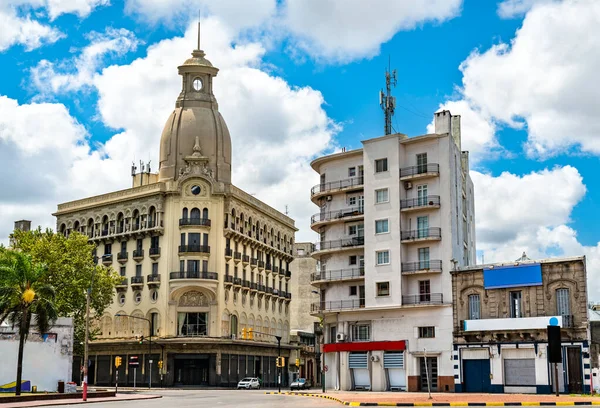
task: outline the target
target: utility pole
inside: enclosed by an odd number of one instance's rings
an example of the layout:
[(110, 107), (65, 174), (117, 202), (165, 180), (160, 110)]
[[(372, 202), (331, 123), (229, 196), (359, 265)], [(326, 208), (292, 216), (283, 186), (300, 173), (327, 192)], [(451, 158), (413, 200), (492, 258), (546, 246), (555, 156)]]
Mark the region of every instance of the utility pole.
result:
[[(276, 340), (277, 338), (278, 346), (278, 360), (280, 359), (281, 355), (281, 341), (282, 337), (280, 336), (275, 336)], [(282, 366), (278, 367), (278, 391), (280, 394), (281, 390), (281, 376), (282, 370), (281, 372), (281, 367)]]
[(388, 58), (388, 69), (385, 74), (386, 78), (386, 93), (382, 89), (379, 96), (381, 109), (384, 111), (385, 122), (384, 129), (384, 134), (388, 135), (392, 133), (392, 117), (393, 117), (396, 105), (396, 98), (391, 95), (391, 86), (395, 87), (397, 83), (397, 72), (395, 69), (390, 73), (391, 66), (391, 62)]
[(84, 350), (84, 358), (83, 365), (84, 363), (83, 372), (83, 401), (87, 401), (88, 375), (88, 351), (89, 329), (90, 305), (91, 287), (87, 289), (86, 296), (86, 316), (85, 327)]

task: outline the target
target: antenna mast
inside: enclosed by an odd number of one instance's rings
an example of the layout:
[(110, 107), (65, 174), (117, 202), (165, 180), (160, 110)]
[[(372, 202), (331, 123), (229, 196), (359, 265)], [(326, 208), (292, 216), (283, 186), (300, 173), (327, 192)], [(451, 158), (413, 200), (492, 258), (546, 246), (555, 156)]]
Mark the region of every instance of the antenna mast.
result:
[(394, 69), (390, 74), (391, 66), (391, 61), (389, 57), (388, 64), (388, 68), (385, 73), (386, 79), (386, 93), (382, 89), (380, 92), (380, 105), (384, 113), (385, 119), (384, 134), (388, 135), (392, 133), (392, 118), (394, 114), (396, 103), (396, 98), (391, 95), (391, 86), (395, 87), (397, 83), (397, 71)]
[(198, 33), (197, 46), (197, 50), (200, 50), (200, 42), (201, 24), (201, 12), (199, 9), (198, 18)]

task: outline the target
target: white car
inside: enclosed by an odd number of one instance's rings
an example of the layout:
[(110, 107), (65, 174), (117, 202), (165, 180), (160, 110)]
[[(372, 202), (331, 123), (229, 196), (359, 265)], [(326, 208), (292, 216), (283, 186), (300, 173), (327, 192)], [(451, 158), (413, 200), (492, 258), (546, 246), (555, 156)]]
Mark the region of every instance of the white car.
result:
[(247, 377), (249, 378), (244, 378), (240, 381), (239, 381), (237, 385), (237, 389), (243, 389), (241, 388), (248, 389), (260, 389), (260, 383), (258, 379), (259, 378), (253, 378)]
[(309, 381), (304, 378), (299, 378), (292, 382), (290, 386), (290, 390), (294, 390), (295, 389), (299, 390), (301, 389), (305, 390), (306, 389), (310, 389), (311, 385), (310, 381)]

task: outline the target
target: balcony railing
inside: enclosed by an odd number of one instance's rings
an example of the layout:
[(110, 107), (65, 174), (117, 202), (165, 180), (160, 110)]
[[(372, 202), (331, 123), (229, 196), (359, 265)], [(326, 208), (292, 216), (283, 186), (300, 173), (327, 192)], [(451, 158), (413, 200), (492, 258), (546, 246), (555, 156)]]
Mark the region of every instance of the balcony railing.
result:
[(241, 260), (241, 258), (242, 254), (239, 252), (234, 252), (233, 258), (236, 260)]
[(241, 278), (234, 277), (233, 280), (233, 284), (236, 285), (241, 286), (242, 281)]
[(139, 259), (144, 257), (144, 250), (142, 249), (137, 249), (135, 250), (134, 250), (132, 255), (133, 257), (133, 259)]
[(277, 266), (273, 266), (272, 271), (275, 273), (279, 273), (279, 268)]
[(225, 256), (228, 257), (232, 257), (233, 255), (233, 250), (230, 248), (225, 248)]
[(361, 207), (356, 207), (337, 210), (326, 212), (317, 213), (311, 217), (311, 224), (321, 222), (341, 219), (355, 216), (359, 216), (364, 214), (364, 207), (360, 206)]
[(242, 262), (247, 263), (251, 262), (250, 261), (250, 257), (247, 255), (242, 255)]
[(562, 315), (563, 323), (563, 328), (573, 328), (574, 326), (574, 316), (572, 315)]
[(319, 184), (315, 186), (311, 189), (311, 196), (316, 194), (339, 190), (351, 187), (360, 186), (364, 185), (364, 177), (360, 176), (356, 177), (337, 181), (328, 182)]
[(170, 279), (199, 279), (218, 280), (218, 275), (216, 272), (198, 271), (180, 271), (176, 272), (170, 272)]
[(112, 263), (113, 259), (113, 255), (111, 254), (106, 254), (102, 256), (102, 262), (107, 264)]
[(363, 308), (365, 304), (365, 299), (346, 299), (348, 300), (328, 301), (316, 302), (311, 305), (311, 312), (319, 312), (324, 311), (335, 310), (352, 309)]
[(415, 230), (405, 231), (401, 231), (401, 241), (413, 240), (424, 239), (441, 239), (441, 228), (433, 227), (435, 228), (424, 228)]
[(148, 284), (153, 283), (160, 283), (160, 275), (158, 274), (151, 274), (147, 275), (147, 282)]
[(314, 251), (320, 251), (324, 250), (342, 248), (351, 247), (364, 245), (364, 237), (355, 237), (351, 238), (347, 238), (338, 240), (328, 241), (322, 241), (314, 244)]
[(127, 260), (128, 258), (128, 252), (124, 251), (122, 251), (117, 254), (117, 259), (118, 261)]
[(417, 176), (423, 174), (431, 173), (434, 174), (439, 175), (439, 164), (432, 163), (428, 163), (428, 164), (413, 166), (402, 168), (400, 170), (400, 178)]
[(406, 274), (415, 273), (421, 271), (425, 271), (442, 272), (442, 260), (425, 260), (427, 261), (422, 261), (402, 263), (401, 268), (401, 273)]
[(207, 331), (207, 324), (185, 324), (181, 326), (180, 332), (178, 336), (183, 337), (198, 337), (207, 336), (208, 332)]
[(242, 280), (242, 286), (245, 288), (250, 288), (250, 281), (246, 280)]
[(231, 275), (225, 275), (224, 279), (225, 283), (233, 283), (233, 276)]
[(405, 209), (425, 207), (432, 206), (440, 206), (440, 196), (434, 195), (427, 195), (429, 196), (402, 200), (400, 201), (400, 205), (401, 209)]
[(179, 252), (182, 253), (196, 252), (199, 253), (210, 253), (210, 246), (204, 245), (180, 245), (179, 248)]
[(264, 268), (265, 264), (265, 262), (264, 261), (260, 261), (259, 259), (258, 263), (258, 267), (260, 268)]
[(290, 278), (291, 276), (291, 271), (287, 270), (285, 273), (285, 277), (287, 278)]
[(179, 225), (182, 226), (206, 226), (210, 227), (211, 225), (211, 220), (207, 218), (181, 218), (179, 221)]
[(135, 277), (131, 277), (131, 284), (143, 284), (144, 282), (144, 277), (142, 276), (133, 276)]
[(431, 304), (443, 304), (443, 293), (423, 293), (425, 294), (407, 295), (402, 295), (402, 304), (405, 305)]
[(258, 290), (258, 284), (254, 282), (251, 282), (250, 287), (250, 289), (254, 290)]
[(161, 251), (160, 247), (152, 247), (150, 248), (149, 249), (149, 254), (151, 257), (155, 257), (160, 256), (161, 252)]
[(121, 276), (121, 280), (116, 284), (117, 287), (122, 286), (127, 286), (128, 282), (128, 281), (127, 277), (123, 276)]
[(252, 265), (257, 265), (258, 261), (258, 259), (256, 258), (251, 258), (250, 263)]
[(266, 263), (265, 269), (268, 270), (272, 270), (272, 264), (268, 263)]
[(332, 281), (348, 279), (354, 279), (359, 278), (364, 276), (364, 267), (357, 268), (334, 270), (324, 270), (320, 272), (314, 273), (311, 276), (311, 281)]
[(262, 284), (259, 284), (258, 287), (258, 291), (262, 292), (266, 292), (266, 286)]

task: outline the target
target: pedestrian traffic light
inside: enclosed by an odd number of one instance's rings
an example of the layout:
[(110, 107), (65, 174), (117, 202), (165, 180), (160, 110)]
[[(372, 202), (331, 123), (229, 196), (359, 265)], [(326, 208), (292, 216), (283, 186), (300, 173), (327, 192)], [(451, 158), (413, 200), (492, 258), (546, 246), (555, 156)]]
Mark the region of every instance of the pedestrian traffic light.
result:
[(295, 364), (298, 368), (300, 365), (300, 359), (296, 358), (295, 363)]
[(115, 367), (118, 368), (119, 368), (122, 362), (122, 357), (118, 356), (116, 356), (115, 359)]
[(241, 338), (243, 339), (247, 339), (247, 330), (244, 326), (244, 328), (242, 328), (242, 333)]
[(249, 328), (248, 331), (248, 338), (249, 340), (253, 340), (253, 328)]
[(158, 362), (158, 366), (159, 370), (162, 370), (163, 366), (163, 360), (159, 360)]

